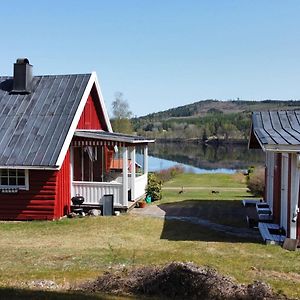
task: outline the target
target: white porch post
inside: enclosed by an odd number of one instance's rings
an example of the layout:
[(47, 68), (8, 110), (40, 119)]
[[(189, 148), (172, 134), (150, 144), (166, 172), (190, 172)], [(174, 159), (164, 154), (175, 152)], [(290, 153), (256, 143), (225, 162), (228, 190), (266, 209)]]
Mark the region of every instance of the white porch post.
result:
[(288, 166), (288, 154), (286, 153), (282, 153), (281, 172), (281, 200), (280, 219), (280, 226), (284, 227), (284, 228), (287, 232), (288, 223), (287, 219), (288, 211), (287, 206), (288, 208), (288, 171), (289, 173)]
[(127, 207), (128, 205), (128, 151), (127, 147), (124, 146), (123, 149), (123, 205)]
[(74, 147), (72, 146), (70, 146), (70, 185), (71, 197), (74, 196), (73, 180), (74, 178)]
[(144, 174), (148, 174), (148, 146), (147, 144), (144, 148)]
[(292, 154), (291, 161), (291, 171), (290, 169), (291, 175), (291, 197), (290, 202), (291, 200), (290, 211), (290, 220), (287, 221), (290, 223), (290, 238), (295, 239), (297, 238), (297, 218), (294, 223), (293, 220), (293, 216), (297, 215), (298, 202), (299, 192), (299, 169), (297, 165), (297, 154)]
[(267, 185), (266, 201), (269, 205), (271, 209), (272, 212), (273, 210), (273, 193), (274, 175), (274, 153), (267, 151), (266, 154), (267, 175), (267, 181), (266, 185)]
[(131, 180), (130, 178), (131, 186), (131, 200), (135, 200), (135, 186), (136, 170), (135, 165), (136, 167), (136, 151), (135, 147), (131, 147), (130, 149), (131, 167)]

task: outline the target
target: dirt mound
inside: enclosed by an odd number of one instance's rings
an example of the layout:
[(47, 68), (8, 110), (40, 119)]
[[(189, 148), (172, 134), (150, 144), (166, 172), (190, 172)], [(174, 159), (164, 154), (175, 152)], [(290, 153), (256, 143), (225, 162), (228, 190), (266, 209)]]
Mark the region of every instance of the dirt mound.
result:
[(274, 294), (269, 286), (264, 283), (256, 281), (252, 284), (246, 285), (237, 284), (232, 278), (223, 276), (217, 273), (214, 269), (206, 267), (199, 267), (191, 263), (171, 263), (163, 267), (145, 267), (139, 268), (129, 271), (125, 269), (121, 271), (112, 272), (108, 272), (94, 281), (85, 284), (80, 288), (89, 292), (95, 292), (100, 291), (115, 294), (130, 294), (166, 297), (172, 299), (231, 299), (252, 300), (269, 299), (288, 299), (280, 295)]

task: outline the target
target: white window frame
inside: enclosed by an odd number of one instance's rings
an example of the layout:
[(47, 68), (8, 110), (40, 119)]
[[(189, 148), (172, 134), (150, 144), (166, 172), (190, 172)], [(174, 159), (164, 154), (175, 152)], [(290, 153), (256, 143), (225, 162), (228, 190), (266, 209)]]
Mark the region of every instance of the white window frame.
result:
[[(1, 185), (0, 183), (0, 189), (14, 189), (25, 190), (29, 190), (29, 173), (28, 169), (15, 169), (16, 171), (23, 170), (24, 170), (25, 178), (25, 185)], [(15, 170), (13, 169), (7, 169), (9, 173), (9, 170)], [(6, 169), (2, 169), (0, 170), (4, 170)]]

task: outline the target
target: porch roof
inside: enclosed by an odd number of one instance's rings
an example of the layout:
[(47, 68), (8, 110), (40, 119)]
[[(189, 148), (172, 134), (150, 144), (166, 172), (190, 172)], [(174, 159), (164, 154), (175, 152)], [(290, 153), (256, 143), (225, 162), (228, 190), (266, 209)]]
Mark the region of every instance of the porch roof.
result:
[(74, 137), (91, 139), (95, 139), (101, 141), (107, 141), (119, 143), (132, 144), (145, 144), (152, 143), (156, 140), (150, 139), (148, 139), (140, 136), (128, 135), (119, 133), (109, 132), (101, 130), (76, 130), (74, 134)]
[(265, 151), (284, 152), (300, 152), (300, 111), (264, 111), (262, 112), (253, 112), (252, 117), (252, 124), (250, 137), (249, 142), (249, 148), (261, 148)]

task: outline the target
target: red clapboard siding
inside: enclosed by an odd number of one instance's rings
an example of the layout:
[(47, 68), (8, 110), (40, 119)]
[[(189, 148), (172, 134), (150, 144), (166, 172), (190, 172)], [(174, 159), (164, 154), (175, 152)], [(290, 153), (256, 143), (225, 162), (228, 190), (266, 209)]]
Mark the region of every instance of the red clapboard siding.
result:
[(70, 189), (71, 180), (70, 177), (70, 150), (68, 150), (67, 155), (66, 153), (65, 159), (61, 168), (57, 173), (56, 179), (57, 179), (56, 199), (55, 204), (55, 217), (56, 219), (61, 217), (69, 213), (70, 211), (71, 194)]
[(55, 195), (56, 178), (55, 171), (37, 170), (29, 170), (29, 191), (20, 191), (16, 194), (8, 194), (0, 193), (0, 219), (15, 220), (50, 220), (54, 219)]
[(99, 100), (96, 98), (98, 97), (94, 86), (88, 98), (82, 114), (80, 118), (79, 122), (77, 126), (77, 129), (101, 129), (106, 130), (107, 128), (104, 118), (102, 109), (100, 106)]

